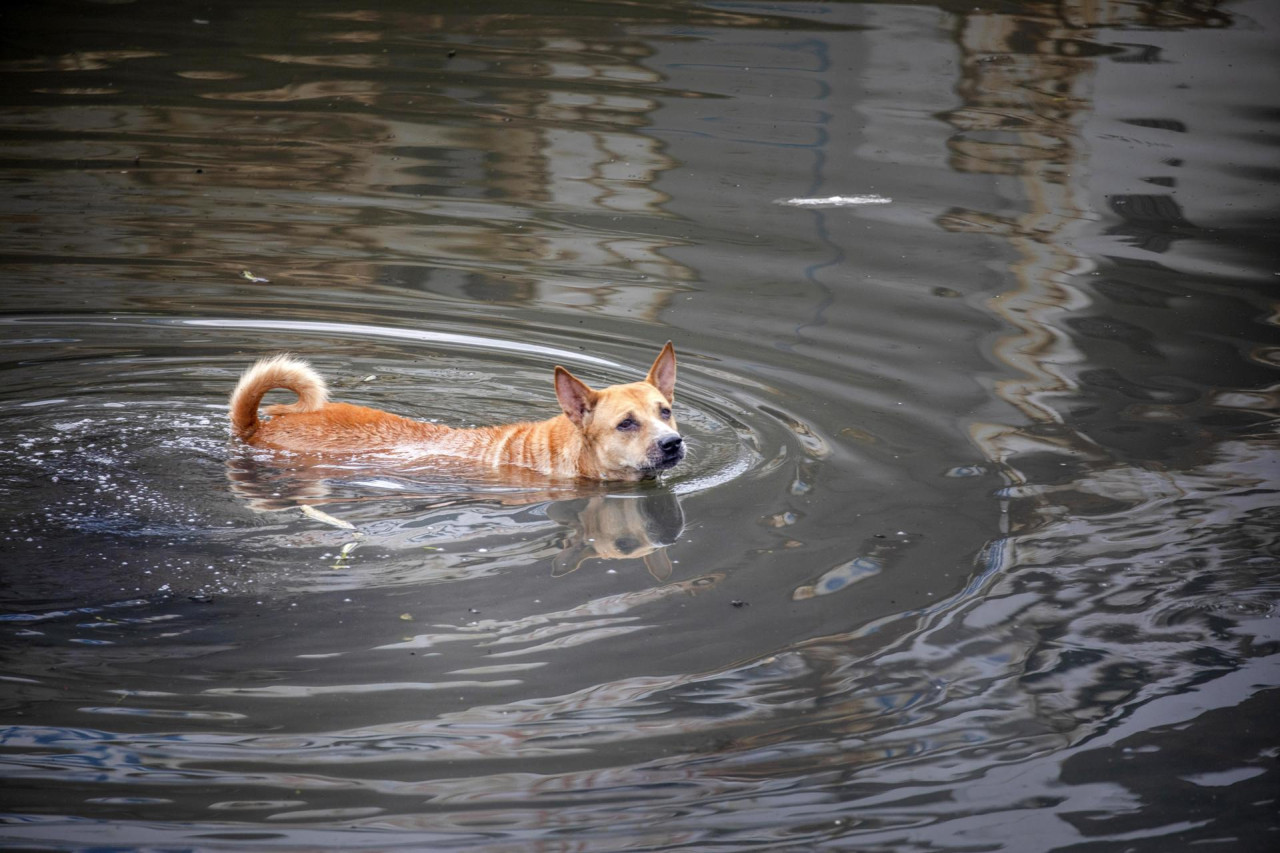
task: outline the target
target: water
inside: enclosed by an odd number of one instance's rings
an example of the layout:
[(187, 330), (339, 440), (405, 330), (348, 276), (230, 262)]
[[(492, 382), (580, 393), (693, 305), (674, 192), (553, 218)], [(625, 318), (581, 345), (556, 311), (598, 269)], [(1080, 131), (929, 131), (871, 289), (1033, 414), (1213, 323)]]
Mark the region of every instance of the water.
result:
[[(1268, 2), (1112, 2), (1090, 4), (668, 3), (457, 5), (59, 3), (6, 10), (0, 133), (2, 326), (0, 838), (8, 849), (273, 850), (1272, 850), (1277, 821), (1277, 449), (1276, 8)], [(494, 477), (456, 466), (313, 465), (245, 450), (228, 441), (224, 402), (240, 371), (259, 356), (287, 349), (312, 359), (342, 399), (459, 425), (552, 415), (551, 368), (561, 363), (594, 385), (636, 380), (668, 338), (681, 355), (677, 407), (690, 459), (656, 484), (601, 486)]]

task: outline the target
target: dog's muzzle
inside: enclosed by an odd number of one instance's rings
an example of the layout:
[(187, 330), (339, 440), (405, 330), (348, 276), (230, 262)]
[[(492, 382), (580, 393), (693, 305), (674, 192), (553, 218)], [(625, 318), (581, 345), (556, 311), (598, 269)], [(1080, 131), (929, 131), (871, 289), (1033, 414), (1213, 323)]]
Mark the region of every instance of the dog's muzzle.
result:
[(649, 470), (654, 471), (665, 470), (675, 466), (684, 458), (686, 451), (682, 437), (678, 434), (673, 433), (658, 440), (655, 444), (650, 455)]

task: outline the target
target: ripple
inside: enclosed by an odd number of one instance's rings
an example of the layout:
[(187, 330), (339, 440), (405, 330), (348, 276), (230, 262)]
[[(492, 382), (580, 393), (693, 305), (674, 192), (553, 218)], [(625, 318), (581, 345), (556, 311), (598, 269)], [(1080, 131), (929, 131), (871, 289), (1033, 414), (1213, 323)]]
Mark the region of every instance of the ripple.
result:
[[(596, 385), (633, 381), (651, 354), (641, 352), (629, 364), (569, 348), (466, 331), (421, 330), (359, 323), (195, 317), (121, 317), (61, 315), (7, 317), (0, 322), (16, 326), (79, 329), (82, 339), (96, 327), (117, 336), (128, 329), (177, 331), (188, 328), (265, 332), (294, 351), (324, 350), (343, 340), (395, 345), (392, 352), (402, 363), (380, 368), (368, 382), (347, 378), (354, 366), (349, 362), (312, 359), (337, 386), (334, 397), (461, 426), (535, 418), (554, 411), (550, 366), (562, 363)], [(124, 379), (110, 384), (111, 398), (83, 372), (69, 372), (62, 382), (55, 371), (44, 384), (45, 393), (57, 389), (58, 394), (22, 404), (51, 410), (16, 426), (32, 429), (18, 449), (31, 452), (38, 444), (51, 443), (46, 423), (52, 419), (59, 434), (96, 446), (126, 468), (129, 461), (126, 434), (148, 444), (160, 443), (208, 454), (216, 452), (211, 445), (225, 429), (221, 421), (224, 402), (239, 371), (254, 358), (246, 356), (228, 370), (225, 357), (210, 365), (193, 365), (188, 357), (132, 359)], [(749, 474), (766, 463), (763, 452), (786, 453), (779, 445), (780, 434), (733, 400), (750, 383), (720, 369), (702, 375), (697, 354), (682, 356), (677, 411), (691, 451), (686, 463), (664, 479), (679, 495), (708, 490)], [(172, 388), (194, 372), (214, 395), (173, 407)], [(424, 358), (456, 368), (425, 373), (414, 361)], [(164, 406), (167, 413), (138, 424), (137, 411)], [(787, 431), (806, 443), (822, 442), (806, 428)], [(116, 358), (92, 364), (100, 370), (123, 367)], [(102, 413), (128, 403), (129, 413)], [(789, 428), (799, 421), (783, 418)]]
[(78, 709), (81, 713), (115, 716), (143, 717), (147, 718), (192, 721), (223, 722), (246, 719), (242, 713), (187, 710), (174, 710), (121, 706), (86, 706)]
[(516, 686), (524, 683), (518, 679), (488, 681), (462, 680), (422, 683), (399, 682), (395, 683), (373, 683), (326, 685), (275, 685), (268, 687), (237, 687), (215, 688), (205, 691), (207, 695), (261, 698), (306, 698), (330, 695), (359, 695), (406, 691), (437, 691), (464, 688), (490, 688)]
[[(676, 412), (690, 449), (685, 463), (652, 484), (557, 484), (535, 475), (517, 478), (433, 459), (429, 465), (337, 460), (322, 465), (228, 444), (224, 402), (239, 374), (262, 350), (208, 357), (205, 339), (190, 340), (192, 331), (272, 341), (275, 347), (308, 354), (341, 398), (422, 419), (461, 425), (524, 420), (556, 411), (550, 378), (554, 364), (563, 364), (595, 386), (634, 380), (653, 355), (653, 346), (634, 341), (616, 358), (617, 345), (585, 353), (548, 337), (527, 341), (453, 320), (432, 331), (368, 323), (140, 315), (18, 315), (0, 319), (24, 341), (7, 418), (10, 431), (0, 444), (8, 475), (0, 475), (0, 492), (6, 493), (2, 537), (46, 558), (19, 566), (4, 594), (17, 601), (184, 597), (209, 604), (221, 596), (277, 596), (288, 590), (337, 590), (489, 576), (546, 560), (560, 576), (594, 560), (627, 560), (662, 582), (674, 571), (665, 549), (680, 538), (684, 523), (680, 502), (733, 483), (769, 477), (787, 461), (825, 457), (831, 440), (769, 400), (769, 388), (696, 351), (682, 353)], [(292, 512), (306, 504), (339, 521), (332, 530)], [(90, 355), (68, 361), (59, 355), (65, 345)], [(62, 636), (64, 643), (103, 643), (95, 637)], [(146, 344), (119, 352), (119, 341), (131, 337)]]

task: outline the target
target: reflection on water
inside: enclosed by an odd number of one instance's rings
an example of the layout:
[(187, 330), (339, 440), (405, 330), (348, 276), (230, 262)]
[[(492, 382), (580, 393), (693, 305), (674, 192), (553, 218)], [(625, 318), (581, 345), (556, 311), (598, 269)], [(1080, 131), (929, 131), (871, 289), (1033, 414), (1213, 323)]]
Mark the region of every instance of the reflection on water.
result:
[[(8, 210), (30, 216), (60, 208), (80, 214), (11, 230), (3, 251), (23, 256), (51, 281), (64, 258), (152, 257), (120, 308), (162, 311), (171, 307), (173, 276), (195, 283), (249, 269), (279, 285), (399, 292), (404, 287), (480, 302), (559, 305), (654, 319), (693, 272), (666, 255), (680, 238), (620, 223), (663, 217), (656, 178), (674, 165), (657, 140), (633, 132), (656, 106), (655, 73), (642, 64), (651, 51), (640, 39), (600, 37), (596, 21), (565, 16), (552, 33), (530, 32), (509, 15), (437, 15), (408, 10), (362, 13), (360, 21), (284, 5), (202, 24), (182, 23), (183, 50), (74, 52), (10, 61), (4, 68), (25, 80), (68, 76), (123, 80), (104, 87), (35, 88), (81, 99), (81, 103), (39, 99), (10, 111), (5, 125), (20, 135), (9, 148), (27, 167), (64, 174), (37, 194), (16, 186)], [(269, 49), (260, 33), (302, 26), (302, 41), (337, 49), (330, 53), (283, 53)], [(242, 310), (260, 304), (262, 289), (247, 285), (214, 295), (215, 303)], [(240, 39), (246, 52), (231, 59), (216, 47), (221, 39)], [(146, 104), (94, 100), (88, 93), (141, 96)], [(115, 37), (123, 23), (105, 14), (94, 23)], [(29, 307), (43, 309), (46, 293), (32, 292)], [(28, 14), (32, 31), (54, 26)], [(84, 210), (82, 199), (102, 199)]]
[[(560, 550), (552, 562), (552, 574), (558, 577), (577, 570), (588, 560), (640, 560), (656, 581), (668, 581), (674, 568), (664, 549), (678, 541), (685, 524), (679, 498), (665, 487), (642, 483), (632, 493), (608, 494), (617, 488), (601, 484), (552, 484), (533, 472), (515, 471), (498, 475), (481, 471), (461, 460), (432, 459), (427, 467), (386, 467), (353, 460), (339, 466), (325, 459), (281, 458), (274, 454), (241, 452), (228, 454), (227, 475), (232, 492), (249, 507), (264, 512), (297, 509), (321, 523), (351, 532), (352, 540), (341, 548), (335, 568), (345, 567), (366, 534), (349, 521), (316, 508), (320, 504), (375, 503), (375, 511), (384, 510), (390, 498), (401, 504), (412, 501), (411, 514), (375, 515), (364, 524), (376, 530), (378, 544), (408, 547), (435, 540), (458, 543), (481, 531), (467, 531), (465, 518), (483, 514), (487, 528), (500, 513), (507, 523), (520, 526), (524, 538), (540, 532), (548, 519), (563, 528), (552, 536)], [(517, 559), (526, 561), (531, 555), (522, 548)], [(492, 564), (501, 558), (496, 554), (487, 559)], [(449, 562), (442, 552), (438, 559)]]
[[(187, 8), (77, 3), (6, 11), (10, 50), (0, 59), (0, 289), (0, 538), (7, 553), (0, 588), (0, 840), (48, 849), (483, 849), (1164, 850), (1207, 845), (1264, 850), (1275, 831), (1277, 501), (1273, 95), (1260, 85), (1280, 20), (1267, 2), (867, 3), (362, 8), (335, 2)], [(306, 354), (350, 401), (458, 425), (552, 414), (551, 366), (564, 363), (591, 385), (623, 381), (667, 337), (682, 351), (677, 407), (690, 459), (657, 483), (580, 486), (496, 477), (439, 460), (415, 468), (262, 456), (227, 442), (224, 401), (242, 367), (269, 351)]]
[(556, 574), (561, 575), (576, 571), (588, 560), (640, 560), (656, 581), (667, 581), (673, 574), (673, 564), (665, 549), (677, 541), (684, 528), (684, 517), (678, 499), (670, 492), (660, 492), (629, 500), (620, 500), (599, 496), (580, 501), (562, 502), (548, 506), (548, 516), (571, 530), (563, 549), (553, 562)]

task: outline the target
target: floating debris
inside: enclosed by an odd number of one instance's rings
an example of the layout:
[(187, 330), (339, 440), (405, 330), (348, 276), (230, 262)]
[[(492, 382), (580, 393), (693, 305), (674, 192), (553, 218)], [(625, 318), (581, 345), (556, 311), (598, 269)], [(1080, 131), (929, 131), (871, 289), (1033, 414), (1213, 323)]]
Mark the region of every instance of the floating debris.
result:
[(350, 568), (350, 556), (360, 544), (360, 540), (361, 534), (357, 531), (355, 541), (345, 543), (331, 568), (334, 570), (344, 570)]
[(345, 530), (356, 530), (355, 526), (349, 522), (335, 517), (318, 509), (313, 506), (304, 504), (300, 506), (300, 509), (305, 515), (323, 523)]

